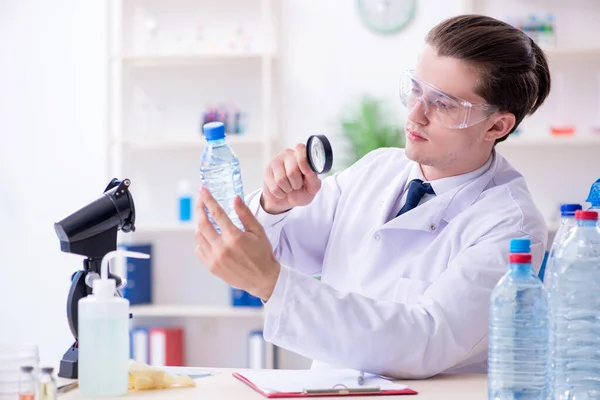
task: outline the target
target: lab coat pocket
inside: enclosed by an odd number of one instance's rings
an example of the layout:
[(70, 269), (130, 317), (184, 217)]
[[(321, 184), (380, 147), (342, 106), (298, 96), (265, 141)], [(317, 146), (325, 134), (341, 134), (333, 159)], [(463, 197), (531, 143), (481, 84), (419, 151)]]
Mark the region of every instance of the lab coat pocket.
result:
[(418, 299), (426, 290), (430, 286), (431, 282), (416, 279), (400, 278), (396, 278), (397, 280), (395, 287), (394, 294), (394, 300), (401, 303), (406, 304), (411, 304), (416, 303)]

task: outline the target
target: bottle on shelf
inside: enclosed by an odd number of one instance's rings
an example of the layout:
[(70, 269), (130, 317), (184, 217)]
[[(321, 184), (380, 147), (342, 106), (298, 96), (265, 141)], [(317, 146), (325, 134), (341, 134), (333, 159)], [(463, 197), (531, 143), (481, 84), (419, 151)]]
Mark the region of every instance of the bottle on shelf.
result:
[(192, 217), (192, 199), (191, 186), (188, 180), (181, 180), (178, 184), (178, 213), (180, 222), (187, 222), (191, 221)]
[(551, 134), (557, 136), (574, 135), (576, 130), (575, 126), (568, 115), (568, 110), (566, 109), (565, 92), (564, 73), (559, 71), (554, 74), (552, 82), (555, 99), (555, 107), (554, 119), (551, 125)]
[(556, 46), (555, 22), (555, 18), (553, 13), (547, 13), (544, 17), (540, 19), (541, 22), (538, 28), (537, 42), (540, 47), (545, 50), (550, 49)]
[(528, 239), (515, 239), (510, 242), (509, 269), (493, 290), (490, 301), (488, 365), (488, 399), (544, 399), (547, 391), (548, 337), (548, 316), (547, 293), (541, 281), (534, 273), (531, 266), (532, 258), (530, 251), (530, 243)]
[[(206, 139), (206, 145), (202, 154), (200, 170), (202, 184), (211, 194), (224, 210), (234, 224), (239, 228), (243, 230), (243, 226), (233, 206), (234, 197), (239, 196), (243, 201), (244, 195), (239, 159), (227, 142), (226, 138), (225, 127), (222, 122), (210, 122), (203, 125), (203, 132)], [(217, 231), (221, 232), (219, 227), (215, 222), (209, 212), (208, 215), (209, 219)]]
[(596, 114), (595, 121), (592, 126), (592, 129), (593, 133), (600, 135), (600, 70), (597, 74), (597, 97)]
[(596, 398), (600, 390), (600, 382), (597, 378), (600, 367), (600, 357), (597, 352), (600, 347), (600, 310), (598, 306), (600, 299), (600, 229), (597, 225), (598, 212), (578, 210), (575, 215), (577, 225), (572, 230), (562, 246), (558, 248), (556, 255), (556, 263), (549, 289), (550, 323), (550, 381), (549, 388), (552, 398), (561, 399)]

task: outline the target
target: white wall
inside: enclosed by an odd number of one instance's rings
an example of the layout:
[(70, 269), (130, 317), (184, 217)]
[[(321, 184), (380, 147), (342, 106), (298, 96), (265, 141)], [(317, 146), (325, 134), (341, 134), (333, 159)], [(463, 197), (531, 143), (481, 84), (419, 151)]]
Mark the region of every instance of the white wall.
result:
[(338, 120), (343, 107), (366, 93), (388, 101), (392, 111), (398, 113), (398, 120), (402, 120), (404, 112), (398, 98), (399, 77), (403, 70), (415, 66), (418, 53), (423, 47), (425, 34), (440, 20), (465, 11), (464, 0), (430, 0), (418, 2), (415, 19), (400, 33), (386, 36), (371, 33), (361, 24), (354, 1), (340, 0), (321, 1), (317, 0), (291, 1), (283, 1), (281, 26), (282, 44), (281, 74), (282, 78), (281, 89), (283, 109), (281, 123), (287, 146), (304, 141), (311, 134), (319, 132), (334, 136), (339, 134)]
[(0, 106), (0, 132), (2, 139), (0, 150), (0, 317), (0, 342), (27, 340), (39, 344), (43, 361), (55, 363), (72, 342), (67, 322), (65, 307), (71, 274), (82, 266), (80, 257), (61, 253), (58, 240), (54, 232), (53, 223), (100, 195), (107, 183), (103, 137), (105, 104), (104, 57), (105, 52), (103, 6), (101, 1), (57, 0), (51, 1), (5, 0), (0, 3)]

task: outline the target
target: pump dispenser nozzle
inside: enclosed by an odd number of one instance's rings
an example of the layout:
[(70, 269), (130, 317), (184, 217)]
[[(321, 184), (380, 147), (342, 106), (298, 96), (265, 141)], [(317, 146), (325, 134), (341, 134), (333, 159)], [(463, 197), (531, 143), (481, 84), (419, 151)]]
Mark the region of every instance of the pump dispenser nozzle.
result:
[(101, 274), (100, 278), (93, 280), (92, 284), (93, 290), (93, 295), (104, 298), (113, 296), (116, 290), (116, 283), (115, 279), (108, 278), (109, 266), (109, 260), (116, 257), (121, 256), (126, 257), (146, 259), (150, 258), (150, 255), (144, 253), (121, 250), (115, 250), (107, 253), (102, 259), (100, 272)]

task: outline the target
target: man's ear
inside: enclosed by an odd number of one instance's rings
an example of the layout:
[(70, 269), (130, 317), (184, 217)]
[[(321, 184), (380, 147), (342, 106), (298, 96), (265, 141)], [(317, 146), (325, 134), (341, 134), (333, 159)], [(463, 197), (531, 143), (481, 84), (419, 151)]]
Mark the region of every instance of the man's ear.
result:
[(495, 142), (496, 140), (505, 136), (509, 133), (514, 126), (516, 122), (516, 117), (511, 113), (500, 113), (495, 115), (490, 119), (492, 123), (486, 132), (485, 136), (485, 140)]

